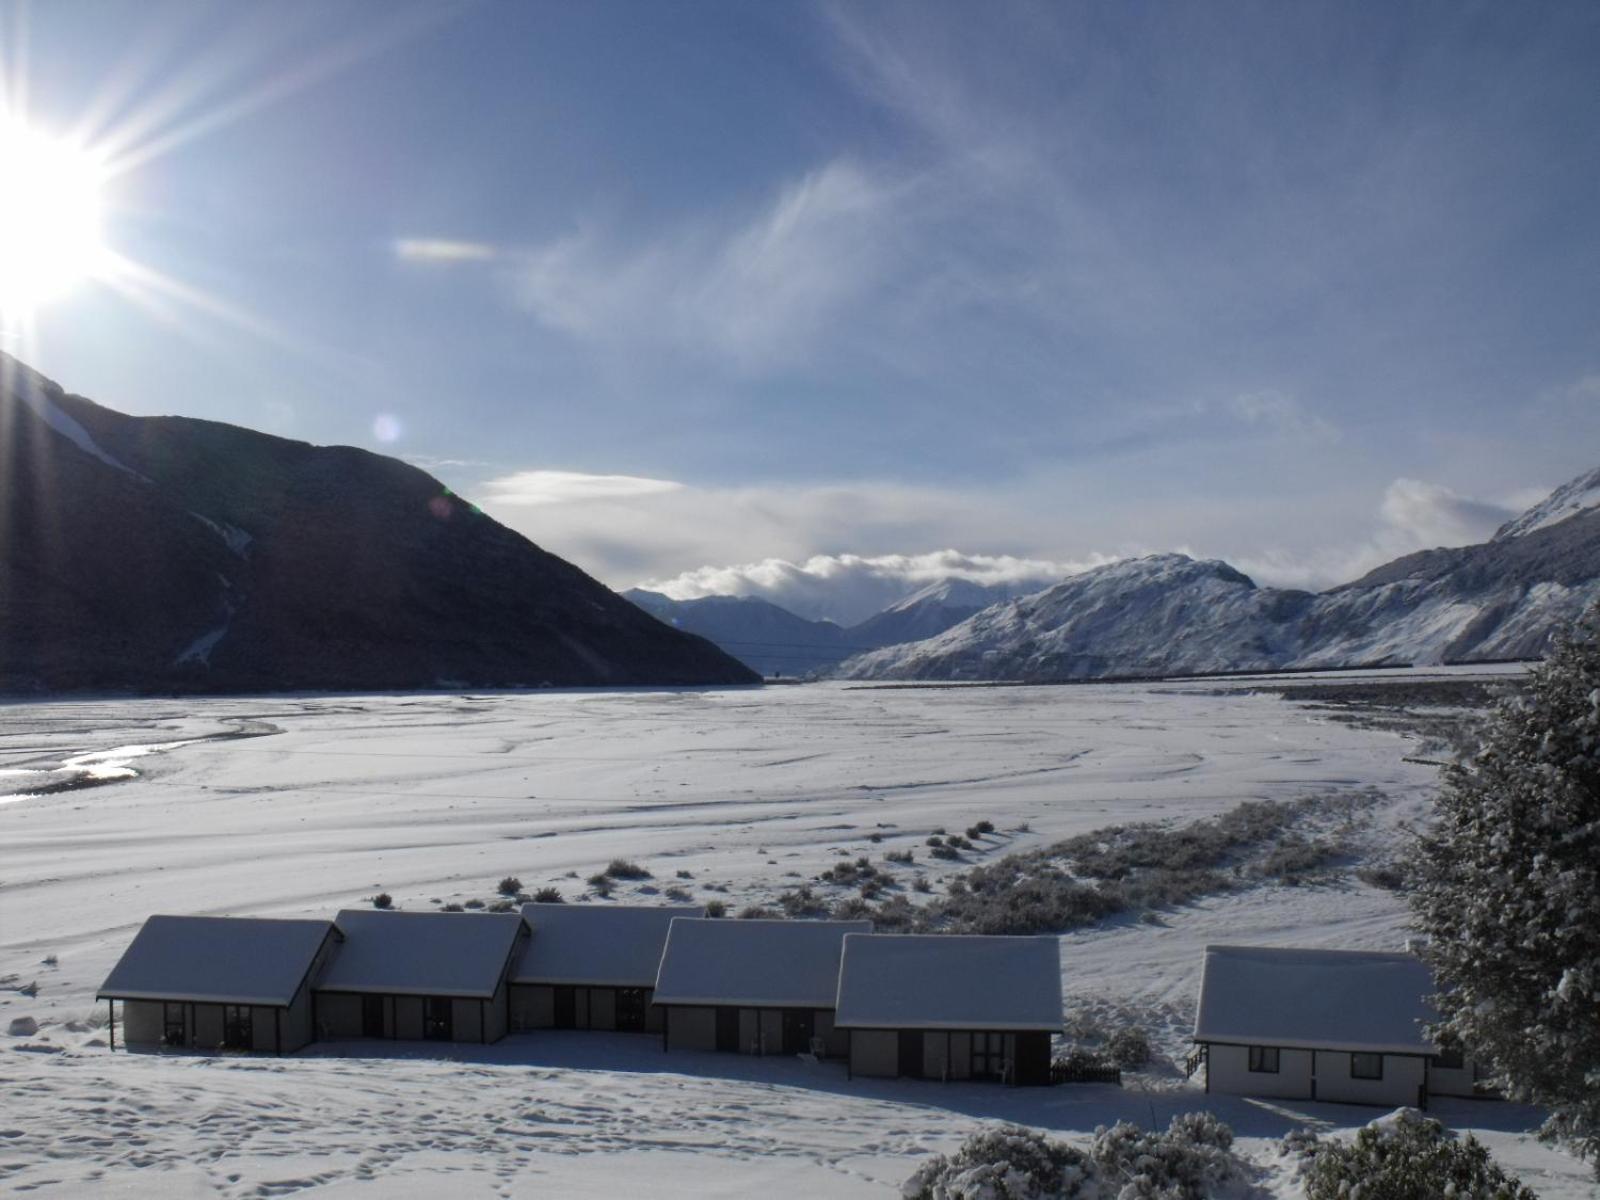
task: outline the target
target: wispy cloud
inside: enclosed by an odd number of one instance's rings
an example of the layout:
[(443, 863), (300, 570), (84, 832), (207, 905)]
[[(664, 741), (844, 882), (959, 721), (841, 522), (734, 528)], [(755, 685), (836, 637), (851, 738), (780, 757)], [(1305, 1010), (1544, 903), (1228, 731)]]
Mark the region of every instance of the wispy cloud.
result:
[(394, 242), (393, 249), (397, 258), (412, 262), (446, 264), (493, 261), (501, 257), (501, 251), (495, 246), (482, 242), (437, 238), (403, 238)]
[(1276, 434), (1296, 438), (1331, 440), (1338, 438), (1338, 431), (1329, 421), (1310, 411), (1296, 397), (1274, 390), (1264, 390), (1235, 395), (1227, 404), (1228, 410), (1239, 420), (1248, 425)]
[(551, 470), (528, 470), (489, 480), (480, 487), (484, 505), (537, 506), (643, 497), (678, 491), (684, 486), (674, 481), (616, 474), (596, 474)]

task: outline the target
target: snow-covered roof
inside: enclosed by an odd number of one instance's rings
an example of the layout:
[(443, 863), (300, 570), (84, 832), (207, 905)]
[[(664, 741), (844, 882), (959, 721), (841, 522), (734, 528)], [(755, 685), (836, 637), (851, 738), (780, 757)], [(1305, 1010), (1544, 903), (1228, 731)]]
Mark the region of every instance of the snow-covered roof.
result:
[(672, 921), (656, 984), (654, 999), (657, 1004), (833, 1008), (836, 1002), (843, 939), (847, 934), (872, 932), (868, 921), (678, 919)]
[(881, 935), (852, 935), (845, 937), (835, 1022), (838, 1027), (1060, 1031), (1063, 1023), (1059, 941), (1056, 937), (1007, 936)]
[(315, 984), (319, 990), (487, 998), (493, 997), (523, 927), (521, 915), (510, 913), (457, 913), (342, 910), (334, 920), (347, 939), (334, 961)]
[(100, 989), (99, 997), (130, 1000), (180, 1000), (194, 1002), (288, 1006), (311, 969), (315, 957), (334, 925), (326, 920), (153, 915), (147, 919)]
[(671, 921), (675, 918), (703, 918), (706, 910), (696, 906), (635, 906), (598, 904), (530, 903), (522, 907), (522, 915), (533, 934), (512, 977), (515, 982), (574, 984), (626, 987), (650, 987), (655, 983)]
[(1423, 1034), (1423, 1025), (1438, 1016), (1426, 998), (1436, 990), (1430, 970), (1410, 954), (1272, 947), (1207, 946), (1194, 1037), (1195, 1041), (1338, 1050), (1431, 1054), (1437, 1049)]

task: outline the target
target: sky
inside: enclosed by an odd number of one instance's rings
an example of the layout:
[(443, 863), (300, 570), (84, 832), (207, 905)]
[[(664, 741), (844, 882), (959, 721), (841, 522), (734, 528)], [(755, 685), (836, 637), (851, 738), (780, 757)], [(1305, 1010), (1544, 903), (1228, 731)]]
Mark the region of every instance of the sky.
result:
[(1600, 460), (1600, 5), (1577, 3), (891, 3), (368, 2), (192, 3), (0, 0), (0, 69), (11, 106), (33, 127), (108, 148), (105, 240), (145, 281), (137, 290), (84, 283), (3, 333), (7, 347), (75, 391), (132, 414), (177, 413), (407, 457), (514, 528), (618, 588), (644, 582), (683, 595), (857, 575), (922, 582), (941, 569), (992, 582), (1167, 549), (1226, 559), (1266, 584), (1325, 587), (1419, 547), (1481, 540), (1512, 513)]

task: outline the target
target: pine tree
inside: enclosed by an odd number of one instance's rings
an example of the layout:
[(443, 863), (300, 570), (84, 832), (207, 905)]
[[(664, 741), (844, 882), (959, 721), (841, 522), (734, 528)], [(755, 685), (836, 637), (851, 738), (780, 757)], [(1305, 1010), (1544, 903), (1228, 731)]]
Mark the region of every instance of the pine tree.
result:
[(1475, 1061), (1488, 1066), (1509, 1097), (1542, 1105), (1551, 1112), (1543, 1136), (1568, 1142), (1600, 1166), (1600, 610), (1598, 606), (1576, 632), (1559, 640), (1545, 662), (1531, 671), (1525, 694), (1496, 708), (1475, 755), (1446, 769), (1432, 828), (1420, 840), (1412, 902), (1440, 987), (1438, 1036), (1458, 1042)]

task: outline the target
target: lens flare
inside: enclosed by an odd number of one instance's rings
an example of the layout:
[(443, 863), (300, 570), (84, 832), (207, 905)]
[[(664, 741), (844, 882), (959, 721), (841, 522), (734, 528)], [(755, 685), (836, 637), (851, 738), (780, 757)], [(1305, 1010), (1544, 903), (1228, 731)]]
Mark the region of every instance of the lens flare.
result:
[(110, 255), (102, 239), (102, 186), (105, 176), (104, 166), (92, 152), (66, 141), (50, 137), (11, 118), (0, 115), (0, 163), (4, 163), (5, 183), (0, 189), (0, 315), (27, 318), (40, 307), (60, 298), (83, 280), (97, 278), (109, 269)]

